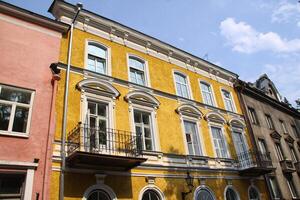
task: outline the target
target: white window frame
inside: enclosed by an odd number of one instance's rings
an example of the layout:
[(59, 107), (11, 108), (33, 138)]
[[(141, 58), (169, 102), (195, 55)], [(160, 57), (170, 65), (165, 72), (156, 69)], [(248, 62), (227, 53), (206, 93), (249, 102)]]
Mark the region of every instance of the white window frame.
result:
[[(0, 135), (6, 135), (20, 137), (29, 137), (30, 128), (31, 124), (31, 120), (32, 114), (35, 91), (27, 89), (19, 88), (19, 87), (1, 84), (0, 85), (0, 92), (1, 94), (2, 87), (7, 87), (12, 89), (26, 92), (31, 93), (30, 102), (31, 103), (27, 104), (16, 102), (11, 101), (3, 100), (0, 99), (0, 103), (7, 105), (11, 105), (11, 114), (10, 116), (8, 129), (7, 131), (3, 130), (0, 130)], [(15, 111), (17, 106), (24, 107), (29, 109), (27, 123), (26, 131), (25, 133), (12, 131), (14, 119)]]
[[(190, 81), (188, 76), (184, 73), (178, 70), (173, 69), (173, 80), (175, 88), (176, 94), (177, 96), (181, 98), (185, 98), (193, 100), (193, 97), (190, 85)], [(186, 85), (187, 89), (188, 97), (183, 97), (179, 95), (176, 83), (177, 83), (176, 80), (175, 74), (178, 74), (185, 77), (186, 79)]]
[[(235, 103), (232, 92), (224, 88), (221, 88), (220, 91), (222, 95), (223, 99), (224, 106), (227, 111), (231, 112), (235, 112), (237, 111)], [(229, 101), (230, 99), (232, 106), (233, 111), (232, 109), (232, 111), (227, 108), (226, 99), (228, 100), (229, 99), (225, 97), (223, 93), (223, 91), (225, 91), (229, 93), (230, 97)]]
[[(130, 68), (129, 63), (130, 57), (134, 58), (143, 62), (144, 62), (144, 83), (145, 81), (144, 85), (141, 85), (142, 86), (151, 87), (150, 77), (149, 72), (148, 61), (141, 57), (134, 54), (129, 53), (128, 52), (126, 57), (127, 59), (128, 76), (128, 81), (132, 83), (140, 85), (141, 84), (135, 83), (131, 81), (130, 70), (131, 66)], [(140, 71), (142, 70), (136, 69)]]
[[(199, 86), (201, 94), (202, 100), (204, 104), (209, 106), (218, 107), (217, 101), (216, 101), (214, 88), (213, 88), (212, 84), (211, 84), (204, 80), (199, 79), (198, 82), (199, 82)], [(211, 105), (207, 104), (204, 100), (204, 95), (202, 90), (201, 83), (208, 85), (211, 91), (212, 101), (213, 105)]]
[[(287, 184), (288, 187), (291, 195), (293, 199), (297, 198), (298, 196), (297, 197), (298, 193), (297, 195), (297, 190), (294, 183), (292, 174), (290, 178), (286, 177), (285, 177)], [(292, 187), (293, 186), (294, 189), (296, 194), (295, 195), (292, 189)], [(293, 185), (291, 187), (291, 183)]]
[[(209, 121), (208, 126), (210, 134), (211, 142), (213, 148), (214, 156), (214, 157), (222, 159), (230, 159), (231, 157), (231, 155), (228, 147), (228, 143), (224, 133), (226, 132), (223, 124), (221, 124)], [(219, 128), (221, 129), (222, 135), (224, 141), (227, 154), (227, 157), (217, 157), (217, 153), (215, 148), (213, 135), (212, 131), (212, 127)]]
[(262, 200), (260, 191), (259, 191), (257, 187), (253, 185), (250, 185), (248, 188), (248, 193), (247, 191), (248, 195), (248, 199), (251, 200), (250, 197), (250, 189), (253, 188), (257, 193), (259, 197), (259, 200)]
[(282, 147), (280, 141), (278, 142), (274, 142), (276, 154), (279, 161), (281, 161), (285, 159), (285, 155), (284, 155)]
[[(253, 107), (247, 106), (248, 113), (251, 123), (251, 124), (258, 125), (259, 125), (259, 121), (257, 116), (256, 111)], [(251, 112), (251, 110), (253, 111), (255, 112)]]
[(245, 130), (244, 128), (232, 127), (230, 129), (232, 137), (232, 140), (234, 144), (236, 153), (237, 153), (236, 148), (237, 150), (236, 145), (233, 138), (235, 136), (233, 135), (234, 133), (235, 132), (242, 134), (243, 141), (245, 145), (246, 149), (246, 151), (249, 151), (249, 144), (248, 146), (246, 135)]
[(158, 187), (153, 184), (149, 184), (147, 185), (141, 189), (140, 193), (139, 191), (139, 195), (138, 199), (141, 200), (142, 200), (143, 194), (148, 190), (152, 190), (156, 192), (158, 192), (156, 193), (160, 196), (160, 200), (165, 200), (165, 198), (164, 194)]
[[(85, 46), (85, 55), (84, 64), (84, 68), (87, 69), (88, 61), (88, 49), (89, 43), (92, 43), (101, 47), (105, 49), (106, 49), (106, 54), (107, 52), (106, 59), (106, 73), (104, 75), (112, 76), (111, 58), (111, 48), (108, 46), (98, 41), (90, 39), (86, 39)], [(99, 74), (101, 74), (93, 71), (90, 71)]]
[(90, 194), (95, 190), (102, 190), (106, 192), (109, 196), (111, 200), (117, 200), (117, 197), (115, 193), (112, 188), (111, 188), (103, 183), (98, 183), (96, 184), (91, 186), (86, 189), (83, 195), (82, 200), (87, 200)]
[[(158, 131), (156, 115), (156, 109), (154, 109), (154, 108), (131, 103), (129, 104), (130, 122), (130, 126), (132, 133), (133, 133), (137, 132), (135, 131), (134, 112), (136, 110), (141, 112), (145, 112), (150, 114), (151, 126), (153, 127), (150, 127), (153, 135), (153, 150), (151, 151), (160, 151), (160, 147)], [(143, 151), (147, 152), (147, 150), (143, 149)]]
[(267, 125), (270, 130), (274, 130), (274, 125), (273, 120), (271, 116), (271, 115), (265, 113), (265, 118)]
[(282, 130), (284, 134), (287, 134), (288, 133), (287, 129), (285, 125), (285, 122), (283, 120), (279, 119), (279, 122)]
[(201, 190), (205, 190), (212, 196), (213, 200), (216, 200), (216, 197), (213, 191), (214, 190), (211, 190), (208, 186), (204, 185), (201, 185), (199, 186), (195, 189), (194, 194), (193, 200), (199, 200), (198, 196), (201, 191)]
[(234, 191), (237, 197), (237, 200), (240, 200), (240, 196), (236, 189), (234, 189), (236, 188), (231, 185), (227, 185), (224, 190), (224, 200), (226, 200), (226, 194), (228, 189), (230, 189)]
[(297, 161), (298, 163), (298, 158), (296, 154), (294, 146), (290, 145), (288, 145), (291, 155), (292, 161), (296, 163)]

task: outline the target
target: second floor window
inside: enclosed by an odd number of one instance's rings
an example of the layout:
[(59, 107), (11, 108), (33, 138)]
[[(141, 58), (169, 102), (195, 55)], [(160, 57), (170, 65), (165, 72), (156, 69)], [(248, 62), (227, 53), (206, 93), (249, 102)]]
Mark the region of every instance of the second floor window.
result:
[(268, 126), (269, 129), (273, 130), (274, 128), (273, 122), (271, 116), (267, 114), (265, 114), (266, 122)]
[(283, 133), (288, 133), (284, 122), (283, 120), (279, 120), (279, 122), (280, 122)]
[(129, 56), (129, 62), (130, 80), (132, 82), (141, 85), (145, 85), (146, 81), (145, 80), (145, 62), (139, 59), (132, 56)]
[(275, 144), (275, 148), (279, 161), (285, 160), (284, 159), (284, 157), (283, 152), (281, 146), (281, 144), (276, 142)]
[(233, 102), (232, 97), (230, 93), (231, 92), (225, 91), (227, 90), (222, 90), (222, 92), (224, 100), (226, 110), (233, 112), (235, 111)]
[(107, 74), (107, 49), (97, 44), (89, 42), (88, 45), (87, 65), (87, 68), (88, 70), (103, 74)]
[(189, 153), (191, 155), (198, 155), (198, 156), (202, 155), (201, 146), (200, 148), (200, 143), (198, 135), (198, 132), (196, 127), (196, 123), (187, 121), (184, 121), (185, 135)]
[(216, 153), (218, 158), (228, 158), (227, 148), (225, 139), (222, 132), (222, 129), (218, 127), (211, 127), (212, 137), (213, 135), (213, 141)]
[(211, 106), (215, 106), (213, 98), (212, 89), (211, 91), (211, 86), (209, 84), (202, 82), (200, 82), (201, 89), (202, 93), (203, 100), (205, 104), (207, 104)]
[(174, 74), (175, 78), (176, 87), (177, 95), (185, 98), (190, 98), (189, 89), (187, 79), (184, 75), (177, 73)]
[(250, 107), (248, 107), (249, 115), (249, 116), (251, 123), (258, 125), (258, 121), (256, 113), (254, 109)]
[(268, 154), (267, 153), (267, 150), (265, 142), (263, 139), (258, 139), (258, 144), (260, 152), (264, 155)]
[(295, 125), (291, 125), (294, 135), (296, 138), (300, 138), (300, 136), (296, 126)]
[(12, 133), (17, 135), (20, 134), (28, 134), (29, 130), (30, 115), (32, 107), (33, 97), (33, 93), (32, 91), (20, 89), (13, 87), (2, 85), (0, 85), (0, 132), (7, 133)]
[(298, 162), (298, 160), (295, 150), (293, 146), (289, 146), (291, 154), (291, 159), (292, 157), (293, 162), (296, 162), (294, 163)]
[(137, 141), (138, 145), (142, 148), (140, 149), (152, 151), (154, 150), (154, 138), (151, 119), (151, 114), (146, 112), (143, 112), (135, 110), (134, 113), (134, 121), (136, 134), (141, 138), (140, 141)]

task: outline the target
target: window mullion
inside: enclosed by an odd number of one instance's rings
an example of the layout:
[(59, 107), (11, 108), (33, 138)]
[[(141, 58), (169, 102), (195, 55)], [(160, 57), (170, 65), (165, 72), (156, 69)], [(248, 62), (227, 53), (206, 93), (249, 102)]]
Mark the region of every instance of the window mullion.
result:
[(10, 105), (12, 105), (11, 115), (10, 116), (9, 122), (8, 131), (12, 131), (14, 120), (15, 112), (16, 108), (16, 104), (14, 103)]

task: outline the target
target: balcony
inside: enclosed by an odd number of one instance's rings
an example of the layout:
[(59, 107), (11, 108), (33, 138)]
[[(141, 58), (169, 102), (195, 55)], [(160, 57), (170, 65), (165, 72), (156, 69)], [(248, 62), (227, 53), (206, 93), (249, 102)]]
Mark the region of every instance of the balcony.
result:
[(258, 176), (266, 174), (271, 172), (275, 170), (275, 169), (272, 164), (272, 161), (270, 157), (270, 153), (265, 154), (259, 151), (248, 151), (237, 155), (238, 160), (238, 164), (240, 175), (254, 176)]
[(68, 144), (67, 149), (67, 156), (66, 160), (69, 167), (77, 168), (92, 169), (106, 170), (125, 171), (129, 170), (139, 165), (148, 159), (142, 157), (142, 141), (141, 136), (136, 136), (134, 133), (112, 129), (101, 129), (98, 127), (92, 128), (85, 124), (79, 123), (69, 134), (67, 140)]
[(298, 174), (300, 174), (300, 162), (299, 161), (295, 163), (294, 164), (295, 168)]
[(296, 171), (292, 161), (290, 160), (288, 160), (284, 159), (286, 160), (281, 160), (280, 163), (282, 170), (284, 173), (291, 173)]

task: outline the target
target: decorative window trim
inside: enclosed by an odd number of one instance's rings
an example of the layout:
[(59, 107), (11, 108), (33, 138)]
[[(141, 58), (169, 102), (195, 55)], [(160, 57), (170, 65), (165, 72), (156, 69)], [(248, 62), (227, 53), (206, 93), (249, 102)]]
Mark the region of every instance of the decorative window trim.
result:
[(273, 141), (281, 143), (280, 142), (282, 136), (275, 130), (275, 132), (274, 130), (271, 134), (270, 132), (270, 135), (273, 140)]
[(185, 97), (179, 96), (178, 93), (176, 84), (175, 75), (176, 73), (181, 75), (185, 77), (186, 78), (187, 86), (188, 96), (190, 96), (186, 99), (190, 99), (192, 100), (194, 99), (193, 96), (191, 88), (190, 79), (189, 81), (189, 76), (182, 72), (182, 71), (175, 69), (172, 70), (173, 78), (173, 82), (175, 87), (176, 95), (180, 98), (187, 98)]
[(193, 198), (194, 200), (198, 200), (198, 198), (197, 198), (199, 193), (200, 193), (201, 190), (205, 190), (209, 192), (212, 196), (214, 200), (216, 200), (215, 194), (214, 193), (208, 186), (204, 185), (201, 185), (197, 187), (194, 192), (194, 196)]
[(181, 115), (179, 116), (188, 116), (194, 118), (201, 119), (203, 117), (203, 113), (195, 106), (191, 104), (184, 103), (180, 105), (176, 110), (177, 113)]
[[(222, 97), (224, 105), (225, 110), (229, 112), (237, 112), (237, 110), (235, 102), (233, 97), (233, 93), (229, 90), (223, 87), (221, 87), (220, 90)], [(229, 93), (231, 97), (232, 107), (233, 105), (233, 111), (228, 110), (226, 107), (225, 96), (224, 98), (223, 90)]]
[(248, 193), (247, 191), (248, 195), (248, 199), (250, 199), (250, 193), (249, 193), (251, 188), (254, 188), (258, 194), (259, 196), (259, 200), (263, 199), (261, 198), (261, 194), (257, 187), (255, 185), (251, 184), (248, 188)]
[[(0, 103), (12, 105), (12, 106), (15, 105), (15, 107), (18, 105), (22, 106), (20, 107), (25, 107), (29, 109), (27, 121), (26, 133), (12, 131), (12, 129), (13, 124), (11, 125), (9, 125), (8, 129), (11, 129), (11, 130), (4, 131), (6, 130), (0, 130), (0, 135), (10, 136), (24, 138), (29, 138), (30, 132), (31, 123), (32, 119), (33, 106), (35, 95), (35, 91), (33, 90), (22, 88), (21, 88), (17, 86), (2, 84), (0, 82), (0, 93), (3, 86), (5, 87), (14, 88), (17, 90), (24, 91), (30, 93), (31, 93), (30, 102), (29, 104), (26, 104), (15, 102), (3, 100), (0, 100)], [(10, 120), (13, 120), (13, 116), (15, 115), (15, 108), (14, 110), (12, 107), (11, 112)], [(14, 122), (10, 122), (8, 123), (12, 123)]]
[(204, 118), (209, 122), (212, 122), (219, 123), (223, 125), (226, 123), (226, 119), (220, 114), (214, 111), (211, 111), (207, 113)]
[(246, 125), (244, 121), (241, 119), (235, 117), (231, 118), (228, 122), (228, 123), (231, 127), (232, 128), (236, 128), (245, 129)]
[(228, 189), (232, 189), (235, 193), (237, 197), (237, 200), (240, 200), (240, 196), (236, 189), (233, 185), (227, 185), (224, 190), (224, 200), (226, 200), (226, 193)]
[(218, 158), (217, 155), (214, 144), (212, 130), (211, 128), (213, 127), (220, 128), (222, 132), (222, 136), (225, 142), (225, 145), (227, 153), (227, 158), (231, 159), (229, 158), (231, 158), (230, 150), (229, 152), (228, 144), (227, 140), (225, 136), (226, 131), (224, 126), (223, 125), (223, 124), (212, 122), (208, 122), (208, 126), (211, 140), (211, 142), (213, 149), (214, 157), (217, 158)]
[(106, 68), (107, 66), (107, 71), (105, 75), (111, 76), (112, 75), (111, 58), (111, 48), (108, 46), (104, 44), (99, 41), (91, 39), (86, 39), (85, 42), (85, 47), (84, 64), (84, 69), (87, 69), (88, 57), (88, 47), (89, 43), (93, 43), (95, 44), (103, 47), (106, 48), (107, 54), (107, 61)]
[(141, 200), (142, 200), (143, 194), (148, 190), (154, 190), (159, 195), (161, 200), (165, 200), (165, 197), (163, 193), (158, 187), (153, 184), (148, 184), (150, 185), (147, 185), (141, 189), (140, 193), (139, 191), (139, 195), (138, 199)]
[[(160, 103), (156, 97), (149, 93), (139, 90), (135, 90), (130, 92), (124, 97), (127, 102), (135, 104), (139, 104), (139, 105), (151, 107), (155, 109), (159, 109), (158, 108), (160, 104)], [(141, 100), (137, 98), (141, 97), (145, 99), (146, 100)]]
[(83, 195), (83, 196), (82, 200), (87, 200), (88, 197), (92, 191), (97, 190), (102, 190), (106, 192), (110, 197), (111, 200), (117, 200), (117, 197), (113, 190), (113, 189), (106, 185), (102, 183), (98, 183), (100, 184), (96, 184), (91, 186), (86, 189)]
[(128, 74), (128, 81), (131, 83), (136, 84), (138, 83), (135, 83), (131, 82), (130, 73), (129, 58), (131, 57), (135, 58), (144, 62), (144, 67), (145, 67), (144, 71), (145, 85), (143, 85), (141, 86), (151, 87), (150, 77), (148, 61), (142, 57), (131, 53), (127, 53), (126, 58)]
[[(216, 107), (218, 107), (218, 104), (215, 97), (215, 92), (213, 87), (212, 84), (211, 84), (205, 80), (201, 79), (198, 79), (199, 86), (201, 94), (202, 100), (202, 102), (206, 105)], [(211, 90), (212, 95), (213, 105), (206, 104), (204, 101), (204, 98), (201, 86), (201, 82), (209, 86)]]

